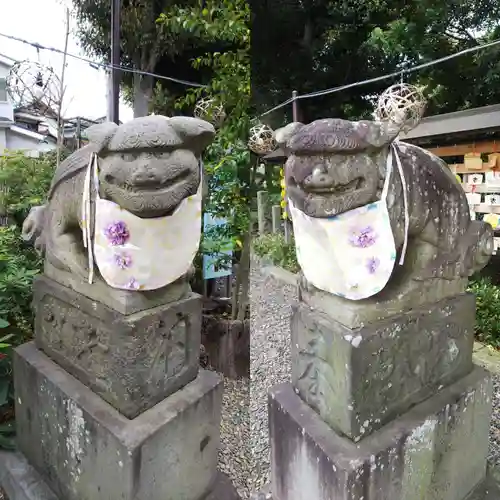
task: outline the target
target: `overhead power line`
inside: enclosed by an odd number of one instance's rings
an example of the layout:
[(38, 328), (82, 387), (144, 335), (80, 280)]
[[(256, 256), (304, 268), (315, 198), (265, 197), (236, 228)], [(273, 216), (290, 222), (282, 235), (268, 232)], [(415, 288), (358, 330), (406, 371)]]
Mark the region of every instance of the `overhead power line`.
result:
[[(115, 69), (128, 73), (138, 74), (146, 76), (150, 76), (158, 79), (170, 81), (191, 87), (206, 88), (207, 86), (205, 85), (154, 73), (125, 67), (120, 65), (118, 66), (114, 66), (110, 64), (96, 62), (84, 57), (73, 54), (67, 53), (67, 57), (68, 57), (88, 63), (93, 69), (106, 69), (110, 70)], [(0, 36), (33, 47), (38, 50), (44, 50), (64, 55), (64, 51), (53, 47), (48, 47), (36, 42), (31, 42), (15, 36), (0, 33)]]
[(291, 98), (287, 100), (267, 111), (261, 114), (261, 116), (267, 115), (298, 100), (317, 97), (364, 85), (396, 77), (403, 74), (407, 74), (442, 63), (463, 55), (487, 49), (500, 44), (500, 38), (491, 42), (466, 49), (456, 53), (437, 59), (408, 68), (391, 73), (365, 80), (323, 90), (300, 95)]

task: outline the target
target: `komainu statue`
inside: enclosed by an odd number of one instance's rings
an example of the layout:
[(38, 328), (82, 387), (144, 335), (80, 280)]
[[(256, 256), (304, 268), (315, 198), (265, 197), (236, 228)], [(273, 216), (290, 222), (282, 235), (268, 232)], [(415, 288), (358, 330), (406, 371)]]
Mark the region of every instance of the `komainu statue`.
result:
[(464, 191), (442, 159), (419, 147), (399, 141), (400, 126), (392, 121), (347, 121), (339, 119), (321, 119), (306, 125), (294, 123), (276, 132), (276, 139), (289, 155), (285, 168), (285, 178), (289, 207), (293, 222), (298, 258), (304, 277), (302, 286), (356, 301), (402, 298), (411, 292), (427, 290), (434, 300), (465, 290), (468, 277), (485, 266), (493, 252), (492, 227), (484, 222), (471, 220), (469, 207)]
[[(202, 120), (185, 117), (148, 116), (136, 119), (119, 126), (113, 123), (95, 125), (87, 130), (89, 143), (61, 163), (54, 176), (46, 205), (34, 208), (26, 219), (23, 228), (23, 238), (33, 242), (38, 250), (46, 254), (46, 266), (78, 277), (83, 281), (103, 280), (111, 287), (124, 290), (154, 290), (164, 287), (187, 274), (199, 245), (201, 229), (201, 153), (214, 137), (215, 131), (212, 125)], [(100, 272), (94, 277), (94, 263)]]

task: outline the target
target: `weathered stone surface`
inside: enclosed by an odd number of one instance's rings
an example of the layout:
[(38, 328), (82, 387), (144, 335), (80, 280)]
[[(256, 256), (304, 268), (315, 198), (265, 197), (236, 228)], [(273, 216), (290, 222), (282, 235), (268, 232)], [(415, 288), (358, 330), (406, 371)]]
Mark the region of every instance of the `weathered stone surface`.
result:
[(421, 281), (414, 280), (401, 282), (394, 280), (391, 287), (385, 289), (375, 296), (359, 301), (354, 301), (330, 294), (316, 288), (306, 281), (301, 272), (298, 277), (299, 287), (299, 299), (310, 307), (322, 311), (330, 316), (336, 321), (350, 328), (354, 329), (388, 318), (392, 317), (422, 306), (432, 305), (444, 299), (464, 293), (468, 283), (467, 279), (444, 280), (436, 279)]
[(9, 500), (59, 500), (50, 489), (33, 467), (30, 466), (23, 454), (3, 451), (0, 454), (0, 485), (5, 490)]
[(207, 496), (201, 500), (242, 500), (238, 493), (236, 489), (229, 478), (223, 473), (219, 472), (214, 486)]
[[(486, 480), (476, 488), (472, 494), (466, 500), (498, 500), (500, 497), (500, 475), (497, 467), (490, 466), (487, 471)], [(268, 484), (260, 491), (251, 495), (250, 500), (273, 500), (271, 484)]]
[[(386, 161), (391, 148), (396, 147), (400, 158), (406, 186), (408, 217), (408, 244), (404, 262), (391, 277), (386, 286), (409, 307), (415, 298), (419, 304), (428, 302), (425, 295), (414, 294), (410, 302), (404, 297), (414, 289), (406, 286), (413, 281), (430, 281), (434, 300), (441, 300), (448, 293), (447, 284), (437, 286), (438, 281), (457, 281), (452, 286), (462, 286), (455, 293), (465, 291), (466, 282), (463, 280), (484, 267), (493, 253), (493, 235), (491, 227), (482, 221), (472, 221), (465, 193), (448, 167), (440, 158), (414, 145), (395, 141), (402, 125), (388, 121), (350, 121), (338, 119), (320, 119), (306, 125), (296, 123), (276, 132), (275, 137), (289, 155), (285, 167), (285, 179), (287, 195), (297, 209), (312, 218), (330, 218), (379, 201), (386, 172)], [(396, 167), (390, 179), (387, 203), (391, 227), (397, 252), (401, 252), (405, 238), (405, 210), (402, 179)], [(300, 246), (298, 233), (295, 242)], [(330, 251), (325, 247), (325, 255)]]
[(122, 314), (127, 315), (132, 314), (166, 304), (170, 302), (175, 302), (187, 296), (191, 291), (189, 283), (186, 277), (181, 278), (175, 282), (161, 289), (148, 291), (131, 291), (111, 288), (102, 280), (96, 280), (91, 284), (82, 280), (74, 274), (57, 269), (50, 262), (46, 261), (44, 268), (44, 275), (64, 286), (84, 295), (95, 302), (99, 302), (108, 307)]
[(134, 420), (127, 419), (90, 390), (54, 363), (31, 342), (16, 349), (14, 363), (17, 404), (16, 409), (17, 430), (19, 450), (42, 476), (54, 494), (62, 500), (197, 500), (208, 494), (216, 479), (217, 453), (219, 442), (220, 408), (223, 388), (221, 378), (213, 372), (202, 371), (195, 380)]
[(472, 369), (472, 355), (474, 335), (475, 298), (470, 294), (463, 294), (433, 305), (356, 329), (349, 329), (331, 318), (300, 303), (296, 306), (292, 320), (292, 380), (300, 395), (332, 428), (356, 441), (368, 435), (411, 407), (437, 392), (442, 387), (469, 373)]
[[(123, 209), (141, 218), (159, 217), (168, 215), (186, 198), (196, 193), (200, 183), (200, 160), (202, 151), (213, 139), (216, 130), (210, 123), (196, 118), (152, 115), (135, 119), (119, 126), (113, 123), (98, 124), (86, 130), (89, 144), (74, 153), (61, 163), (54, 174), (46, 205), (32, 209), (23, 226), (23, 236), (25, 240), (34, 242), (36, 249), (45, 253), (47, 261), (55, 268), (73, 274), (76, 281), (86, 282), (88, 277), (88, 258), (84, 247), (81, 228), (82, 198), (87, 166), (92, 155), (96, 154), (99, 159), (99, 188), (101, 197), (113, 201)], [(92, 223), (90, 229), (92, 235), (93, 229)], [(96, 279), (101, 279), (98, 273)]]
[(383, 428), (357, 444), (336, 434), (315, 412), (296, 395), (292, 386), (288, 384), (275, 387), (270, 391), (269, 406), (273, 500), (332, 500), (463, 500), (485, 479), (492, 387), (490, 375), (481, 368), (475, 368), (471, 374), (412, 409)]
[(196, 378), (198, 371), (201, 322), (201, 297), (193, 293), (182, 300), (130, 315), (125, 316), (43, 276), (34, 282), (34, 303), (36, 311), (35, 335), (37, 346), (61, 366), (129, 418), (133, 418)]
[(497, 467), (490, 466), (488, 468), (486, 480), (465, 500), (496, 500), (500, 499), (500, 477), (499, 472)]
[[(22, 454), (11, 452), (0, 452), (0, 486), (4, 489), (8, 496), (8, 500), (62, 500), (57, 498), (33, 467), (28, 462)], [(219, 472), (212, 490), (200, 500), (240, 500), (239, 495), (229, 479), (225, 474)]]

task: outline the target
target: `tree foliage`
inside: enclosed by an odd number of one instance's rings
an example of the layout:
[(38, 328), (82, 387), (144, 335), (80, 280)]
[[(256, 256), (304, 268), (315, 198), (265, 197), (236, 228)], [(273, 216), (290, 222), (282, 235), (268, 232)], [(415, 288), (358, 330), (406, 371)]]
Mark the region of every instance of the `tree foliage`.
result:
[[(170, 9), (175, 9), (178, 4), (186, 8), (197, 5), (197, 0), (121, 0), (120, 30), (121, 52), (120, 63), (125, 68), (174, 77), (178, 79), (202, 83), (209, 79), (211, 75), (192, 67), (190, 61), (199, 51), (204, 41), (198, 37), (193, 37), (189, 29), (170, 30), (164, 23), (157, 22), (159, 16)], [(111, 0), (73, 0), (73, 4), (78, 26), (77, 35), (84, 50), (90, 55), (109, 63), (111, 42)], [(146, 113), (148, 104), (154, 105), (158, 100), (158, 91), (165, 105), (165, 96), (169, 96), (168, 105), (169, 115), (173, 110), (173, 103), (185, 90), (185, 86), (168, 80), (158, 80), (153, 77), (129, 72), (122, 72), (122, 89), (127, 100), (134, 105), (137, 115)], [(223, 49), (223, 46), (210, 44), (202, 48), (206, 51)]]
[[(254, 18), (252, 32), (252, 81), (256, 98), (261, 108), (268, 108), (289, 98), (293, 89), (302, 94), (368, 79), (451, 54), (499, 36), (499, 3), (492, 0), (455, 0), (448, 2), (433, 2), (429, 0), (337, 0), (284, 0), (273, 2), (254, 0), (252, 7)], [(426, 84), (431, 97), (428, 113), (446, 112), (499, 102), (499, 49), (495, 48), (473, 55), (467, 55), (405, 77), (410, 83)], [(372, 97), (396, 81), (387, 80), (300, 102), (306, 121), (326, 116), (367, 117), (372, 108)], [(282, 114), (276, 113), (272, 118), (281, 123)]]
[(225, 50), (210, 52), (201, 51), (191, 62), (195, 69), (207, 68), (212, 76), (205, 89), (190, 89), (178, 102), (178, 108), (189, 112), (200, 98), (211, 98), (214, 106), (223, 106), (227, 117), (219, 129), (215, 140), (205, 153), (205, 170), (208, 177), (209, 194), (204, 210), (215, 217), (226, 219), (227, 224), (221, 228), (214, 229), (205, 234), (203, 245), (205, 251), (215, 252), (230, 242), (236, 251), (237, 282), (233, 299), (233, 317), (244, 320), (247, 308), (247, 292), (250, 240), (250, 202), (254, 186), (250, 153), (246, 146), (248, 132), (251, 120), (250, 55), (250, 11), (246, 0), (212, 0), (200, 3), (195, 7), (178, 7), (166, 10), (158, 21), (173, 34), (187, 29), (191, 36), (200, 41), (200, 48), (212, 43), (226, 46)]

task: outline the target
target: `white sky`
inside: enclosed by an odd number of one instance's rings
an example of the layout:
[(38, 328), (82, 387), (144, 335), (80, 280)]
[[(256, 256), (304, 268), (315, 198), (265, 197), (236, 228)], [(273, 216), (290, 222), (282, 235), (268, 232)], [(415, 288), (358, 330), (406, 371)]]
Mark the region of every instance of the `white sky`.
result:
[[(0, 16), (0, 33), (14, 36), (49, 47), (64, 50), (65, 36), (65, 5), (71, 6), (71, 0), (0, 0), (2, 7), (2, 12)], [(68, 57), (65, 78), (66, 93), (63, 108), (65, 117), (82, 116), (89, 118), (97, 118), (106, 115), (107, 109), (106, 99), (107, 83), (104, 71), (94, 69), (87, 63)], [(33, 60), (52, 67), (59, 77), (62, 67), (63, 55), (40, 49), (39, 57), (35, 48), (19, 42), (0, 37), (0, 54), (19, 60)], [(87, 57), (80, 48), (74, 34), (70, 32), (68, 47), (68, 53)], [(125, 104), (121, 102), (120, 113), (120, 121), (127, 121), (133, 118), (132, 110)], [(75, 31), (75, 19), (70, 19), (70, 30)]]

